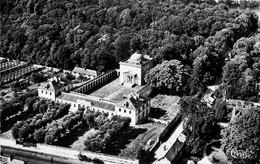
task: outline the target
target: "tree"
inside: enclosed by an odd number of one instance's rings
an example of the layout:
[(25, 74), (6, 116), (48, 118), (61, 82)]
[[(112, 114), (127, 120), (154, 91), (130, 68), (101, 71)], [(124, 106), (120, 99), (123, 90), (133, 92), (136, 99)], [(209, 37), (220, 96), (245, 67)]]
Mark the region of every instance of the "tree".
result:
[(19, 133), (21, 126), (22, 128), (23, 122), (19, 121), (17, 123), (16, 122), (12, 128), (12, 132), (11, 130), (12, 134), (12, 135), (14, 139), (18, 139), (19, 137)]
[(239, 161), (235, 159), (235, 158), (231, 156), (231, 152), (236, 150), (245, 152), (246, 154), (247, 155), (243, 158), (245, 159), (240, 159), (240, 161), (246, 160), (255, 161), (253, 162), (258, 163), (260, 159), (260, 109), (258, 108), (252, 108), (248, 110), (248, 112), (240, 117), (236, 118), (234, 122), (231, 122), (229, 126), (227, 128), (223, 129), (221, 133), (222, 137), (221, 141), (222, 145), (222, 147), (229, 158), (235, 163)]
[(43, 74), (39, 73), (32, 73), (31, 76), (31, 81), (35, 83), (37, 83), (42, 82), (46, 80)]
[(217, 139), (220, 133), (220, 128), (217, 123), (217, 121), (214, 116), (214, 111), (208, 107), (205, 103), (200, 102), (200, 100), (196, 98), (188, 97), (183, 97), (180, 102), (182, 116), (187, 119), (185, 119), (184, 128), (184, 132), (187, 136), (187, 139), (185, 145), (185, 150), (189, 153), (196, 156), (201, 157), (205, 145), (213, 139)]
[(176, 60), (172, 60), (170, 61), (165, 61), (161, 64), (160, 64), (153, 68), (149, 70), (145, 76), (145, 82), (150, 84), (150, 85), (163, 91), (168, 91), (168, 90), (172, 93), (178, 92), (177, 93), (182, 91), (182, 87), (184, 86), (186, 82), (187, 72), (184, 68), (183, 64), (180, 61)]
[(29, 136), (30, 125), (26, 123), (24, 124), (23, 124), (19, 130), (18, 134), (19, 138), (23, 140), (27, 140)]
[(49, 145), (53, 144), (54, 140), (54, 136), (50, 135), (46, 135), (45, 138), (45, 143), (47, 144), (51, 144)]
[(214, 104), (212, 108), (215, 112), (215, 119), (216, 117), (217, 121), (222, 122), (228, 122), (228, 118), (227, 116), (230, 111), (227, 106), (225, 102), (225, 100), (221, 99), (217, 99)]
[(46, 131), (42, 128), (39, 129), (34, 132), (34, 140), (38, 143), (43, 143), (45, 139)]

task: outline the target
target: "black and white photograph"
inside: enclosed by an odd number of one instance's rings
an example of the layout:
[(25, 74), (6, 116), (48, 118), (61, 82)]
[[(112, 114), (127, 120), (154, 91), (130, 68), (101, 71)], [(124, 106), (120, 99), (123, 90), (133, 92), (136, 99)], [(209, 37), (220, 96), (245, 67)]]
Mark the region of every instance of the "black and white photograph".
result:
[(0, 164), (260, 164), (260, 0), (0, 0)]

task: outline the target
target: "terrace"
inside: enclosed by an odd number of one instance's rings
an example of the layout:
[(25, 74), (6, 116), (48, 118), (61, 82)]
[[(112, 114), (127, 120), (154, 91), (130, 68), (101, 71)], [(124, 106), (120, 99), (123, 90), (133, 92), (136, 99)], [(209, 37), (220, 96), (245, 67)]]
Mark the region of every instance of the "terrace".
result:
[(109, 83), (90, 93), (89, 94), (89, 95), (102, 98), (104, 99), (113, 101), (118, 102), (122, 101), (124, 96), (126, 96), (130, 93), (135, 93), (139, 90), (143, 88), (145, 86), (136, 86), (132, 88), (128, 86), (121, 85), (118, 77), (117, 79), (116, 79)]

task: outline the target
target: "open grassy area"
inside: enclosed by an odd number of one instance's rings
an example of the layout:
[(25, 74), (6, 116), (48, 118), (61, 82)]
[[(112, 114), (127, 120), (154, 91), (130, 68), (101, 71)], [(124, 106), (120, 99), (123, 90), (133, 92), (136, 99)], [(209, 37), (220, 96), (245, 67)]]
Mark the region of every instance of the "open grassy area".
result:
[(151, 143), (155, 143), (153, 141), (155, 141), (157, 136), (162, 132), (165, 127), (164, 125), (155, 125), (152, 123), (147, 123), (139, 125), (138, 124), (135, 128), (131, 127), (130, 127), (121, 134), (116, 136), (117, 137), (113, 138), (113, 142), (104, 150), (101, 152), (113, 155), (124, 156), (122, 157), (136, 158), (139, 148), (144, 147), (146, 146), (148, 141), (152, 139)]
[(159, 94), (160, 95), (156, 95), (151, 101), (151, 109), (152, 117), (159, 119), (166, 120), (171, 120), (178, 114), (180, 110), (179, 108), (180, 108), (179, 104), (180, 98), (179, 96), (163, 95)]
[(82, 151), (84, 151), (85, 145), (84, 147), (84, 142), (88, 136), (90, 136), (98, 132), (98, 130), (92, 129), (89, 130), (87, 126), (81, 126), (76, 128), (70, 133), (70, 134), (66, 136), (55, 144), (55, 145), (60, 146), (71, 148), (75, 150)]

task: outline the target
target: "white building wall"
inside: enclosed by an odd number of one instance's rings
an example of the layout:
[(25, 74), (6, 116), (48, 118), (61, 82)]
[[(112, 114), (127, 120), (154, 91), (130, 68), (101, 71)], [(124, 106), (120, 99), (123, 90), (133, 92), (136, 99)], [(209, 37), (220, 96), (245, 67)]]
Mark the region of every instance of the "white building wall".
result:
[(55, 92), (47, 90), (42, 89), (38, 89), (38, 96), (44, 98), (50, 99), (55, 101)]
[(116, 105), (115, 110), (116, 115), (119, 115), (123, 117), (127, 117), (131, 118), (131, 121), (130, 126), (135, 126), (137, 121), (135, 115), (136, 117), (136, 112), (137, 111), (126, 108), (122, 107), (117, 107)]
[(141, 80), (141, 76), (142, 72), (141, 67), (137, 67), (129, 65), (126, 65), (121, 63), (120, 66), (120, 83), (123, 83), (124, 81), (124, 72), (126, 72), (130, 71), (132, 73), (137, 74), (138, 83), (136, 84), (141, 85), (142, 85)]

